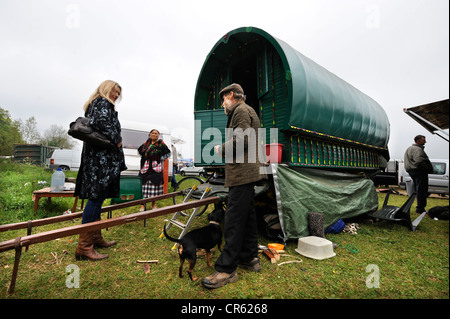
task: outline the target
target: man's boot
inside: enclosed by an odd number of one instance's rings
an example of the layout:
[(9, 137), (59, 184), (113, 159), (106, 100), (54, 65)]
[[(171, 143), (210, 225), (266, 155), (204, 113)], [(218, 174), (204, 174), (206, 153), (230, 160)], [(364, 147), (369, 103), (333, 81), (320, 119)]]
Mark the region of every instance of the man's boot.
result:
[(260, 262), (258, 257), (256, 257), (251, 260), (252, 261), (246, 262), (239, 262), (239, 267), (246, 269), (253, 272), (259, 272), (261, 271), (261, 267)]
[(109, 257), (108, 256), (108, 255), (101, 254), (97, 252), (94, 250), (93, 237), (93, 232), (86, 232), (88, 233), (83, 233), (79, 235), (79, 240), (75, 255), (76, 259), (76, 260), (87, 259), (93, 261), (101, 260)]
[(215, 271), (213, 274), (202, 279), (202, 283), (204, 287), (211, 289), (213, 289), (221, 287), (229, 283), (234, 283), (238, 280), (238, 276), (236, 272), (237, 271), (235, 271), (230, 274), (223, 272), (219, 272)]

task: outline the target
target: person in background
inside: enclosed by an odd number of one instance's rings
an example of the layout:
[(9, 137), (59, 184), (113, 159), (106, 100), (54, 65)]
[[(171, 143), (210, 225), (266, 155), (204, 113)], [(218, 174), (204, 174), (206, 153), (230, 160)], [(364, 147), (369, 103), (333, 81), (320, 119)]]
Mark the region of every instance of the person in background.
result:
[[(124, 155), (122, 147), (121, 126), (118, 117), (118, 113), (115, 108), (122, 95), (122, 87), (117, 83), (107, 79), (99, 86), (84, 105), (85, 116), (90, 116), (90, 125), (95, 129), (104, 134), (115, 146), (111, 147), (94, 146), (84, 143), (81, 158), (81, 162), (77, 178), (74, 196), (78, 196), (82, 199), (88, 199), (82, 215), (82, 224), (90, 223), (101, 219), (101, 208), (105, 198), (115, 198), (119, 196), (121, 171), (126, 170)], [(93, 247), (109, 247), (117, 243), (114, 241), (105, 241), (100, 230), (79, 234), (79, 239), (75, 255), (77, 260), (86, 259), (94, 261), (104, 259), (109, 255), (97, 253)]]
[(172, 173), (172, 179), (171, 183), (173, 188), (176, 189), (178, 186), (175, 175), (176, 174), (178, 173), (178, 155), (176, 147), (172, 143), (171, 147), (172, 151), (172, 156), (173, 160), (172, 165), (173, 170)]
[(426, 141), (426, 137), (422, 135), (417, 135), (414, 139), (415, 143), (407, 149), (404, 155), (404, 167), (405, 169), (411, 177), (414, 183), (414, 187), (417, 198), (417, 202), (416, 213), (420, 214), (424, 212), (427, 204), (428, 190), (428, 174), (433, 173), (433, 167), (424, 149)]
[[(142, 178), (142, 188), (143, 198), (147, 198), (163, 194), (163, 186), (164, 182), (163, 173), (163, 161), (170, 156), (171, 153), (169, 149), (162, 139), (159, 139), (160, 133), (157, 129), (152, 129), (149, 134), (149, 137), (146, 142), (141, 145), (138, 149), (139, 154), (141, 155), (140, 170), (139, 176)], [(152, 209), (156, 209), (156, 202), (152, 202)]]

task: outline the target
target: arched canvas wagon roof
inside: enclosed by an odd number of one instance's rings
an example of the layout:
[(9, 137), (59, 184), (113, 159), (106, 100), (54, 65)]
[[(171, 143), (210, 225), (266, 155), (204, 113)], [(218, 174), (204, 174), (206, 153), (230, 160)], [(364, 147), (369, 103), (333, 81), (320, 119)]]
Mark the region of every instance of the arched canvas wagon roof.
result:
[[(202, 110), (204, 106), (211, 98), (210, 85), (224, 69), (228, 64), (236, 63), (246, 55), (255, 54), (265, 46), (272, 46), (278, 54), (284, 69), (284, 78), (279, 80), (286, 82), (286, 102), (283, 108), (285, 119), (277, 122), (278, 129), (302, 132), (308, 134), (333, 138), (353, 144), (361, 144), (369, 147), (386, 149), (389, 138), (390, 126), (386, 113), (378, 103), (357, 89), (294, 49), (286, 43), (257, 28), (251, 27), (245, 27), (230, 31), (218, 41), (208, 55), (201, 70), (197, 85), (195, 97), (195, 110)], [(232, 77), (225, 74), (221, 76), (222, 84), (216, 81), (217, 89), (229, 85)]]

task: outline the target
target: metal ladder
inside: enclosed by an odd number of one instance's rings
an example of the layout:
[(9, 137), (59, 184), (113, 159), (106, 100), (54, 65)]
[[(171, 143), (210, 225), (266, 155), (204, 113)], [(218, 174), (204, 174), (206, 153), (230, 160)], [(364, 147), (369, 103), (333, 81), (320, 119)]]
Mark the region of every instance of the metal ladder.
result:
[[(171, 219), (169, 220), (169, 224), (167, 225), (166, 230), (170, 229), (171, 225), (174, 225), (182, 229), (182, 231), (178, 238), (181, 239), (189, 230), (190, 226), (197, 214), (198, 210), (202, 208), (201, 205), (200, 207), (196, 207), (189, 217), (187, 223), (185, 224), (176, 219), (181, 215), (184, 215), (184, 213), (180, 211), (175, 212)], [(194, 185), (190, 190), (187, 195), (184, 199), (182, 203), (186, 203), (192, 196), (197, 189), (197, 185)], [(206, 187), (206, 188), (202, 195), (200, 199), (204, 199), (210, 191), (210, 187)], [(171, 250), (176, 252), (179, 244), (175, 243)], [(158, 238), (162, 238), (165, 237), (163, 232)]]

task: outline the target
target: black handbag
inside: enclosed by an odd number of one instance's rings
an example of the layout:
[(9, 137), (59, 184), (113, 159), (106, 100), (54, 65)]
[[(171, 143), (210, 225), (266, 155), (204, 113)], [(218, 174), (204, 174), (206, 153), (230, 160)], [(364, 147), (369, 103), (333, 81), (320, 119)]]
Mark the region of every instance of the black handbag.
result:
[(115, 146), (106, 136), (92, 128), (89, 123), (91, 118), (87, 117), (78, 117), (74, 122), (70, 123), (68, 133), (69, 135), (86, 143), (94, 146), (111, 147)]

